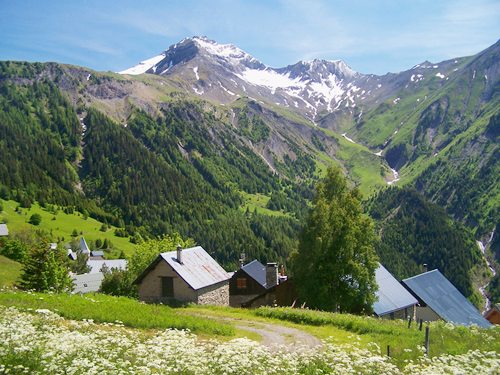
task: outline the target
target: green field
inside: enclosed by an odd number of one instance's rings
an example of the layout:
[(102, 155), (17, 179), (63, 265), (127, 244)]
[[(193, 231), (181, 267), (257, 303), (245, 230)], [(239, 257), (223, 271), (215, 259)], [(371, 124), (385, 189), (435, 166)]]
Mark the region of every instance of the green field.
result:
[[(85, 219), (82, 214), (76, 211), (72, 214), (67, 214), (60, 210), (54, 214), (41, 207), (35, 203), (29, 208), (19, 208), (17, 213), (15, 208), (19, 206), (17, 202), (11, 200), (7, 201), (2, 201), (3, 211), (0, 215), (0, 222), (3, 220), (8, 226), (10, 234), (28, 229), (33, 230), (41, 229), (45, 231), (49, 234), (53, 241), (61, 240), (68, 243), (71, 239), (72, 232), (76, 230), (79, 235), (83, 235), (87, 241), (91, 240), (94, 241), (98, 239), (111, 241), (113, 248), (113, 253), (116, 257), (122, 249), (128, 255), (132, 254), (135, 250), (136, 246), (130, 242), (128, 238), (122, 237), (118, 237), (114, 235), (115, 227), (110, 226), (106, 232), (100, 231), (102, 223), (89, 217)], [(42, 218), (41, 223), (37, 226), (32, 225), (28, 222), (31, 216), (37, 212)]]
[(9, 287), (13, 286), (16, 281), (19, 277), (21, 272), (21, 264), (5, 257), (0, 254), (0, 288), (5, 287)]
[(217, 322), (208, 319), (178, 314), (177, 310), (163, 305), (145, 304), (133, 299), (122, 297), (115, 297), (102, 294), (89, 294), (82, 296), (78, 295), (13, 292), (0, 292), (0, 305), (7, 306), (13, 306), (24, 309), (48, 309), (56, 312), (65, 318), (77, 320), (90, 319), (97, 323), (113, 323), (118, 321), (129, 327), (145, 329), (164, 329), (168, 328), (183, 329), (188, 329), (193, 332), (210, 335), (217, 335), (229, 336), (234, 335), (234, 329), (227, 324)]
[[(343, 165), (346, 169), (350, 178), (357, 186), (363, 195), (367, 197), (379, 190), (387, 186), (384, 176), (390, 176), (390, 171), (384, 159), (375, 155), (365, 146), (357, 143), (353, 143), (349, 141), (342, 136), (330, 130), (326, 129), (318, 128), (324, 132), (328, 136), (335, 138), (340, 148), (336, 151), (336, 157), (341, 160)], [(325, 153), (319, 153), (317, 159), (317, 168), (320, 173), (324, 172), (329, 164), (331, 163), (331, 159)]]
[(259, 214), (262, 214), (272, 216), (290, 216), (282, 211), (277, 211), (266, 208), (267, 203), (270, 199), (270, 197), (260, 193), (252, 194), (244, 192), (241, 192), (244, 202), (240, 209), (245, 212), (248, 208), (251, 213), (255, 211)]

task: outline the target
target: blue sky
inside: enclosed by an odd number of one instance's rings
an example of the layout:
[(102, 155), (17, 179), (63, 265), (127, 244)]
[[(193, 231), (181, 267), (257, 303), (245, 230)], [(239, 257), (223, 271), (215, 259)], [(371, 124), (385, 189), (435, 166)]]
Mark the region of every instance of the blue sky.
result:
[(159, 53), (185, 37), (203, 35), (222, 43), (235, 44), (268, 66), (279, 67), (314, 58), (341, 59), (359, 72), (380, 74), (405, 70), (427, 59), (433, 62), (477, 53), (496, 42), (500, 36), (500, 0), (355, 0), (345, 1), (283, 0), (137, 1), (74, 0), (24, 1), (0, 0), (0, 60), (55, 61), (85, 66), (98, 70), (121, 71)]

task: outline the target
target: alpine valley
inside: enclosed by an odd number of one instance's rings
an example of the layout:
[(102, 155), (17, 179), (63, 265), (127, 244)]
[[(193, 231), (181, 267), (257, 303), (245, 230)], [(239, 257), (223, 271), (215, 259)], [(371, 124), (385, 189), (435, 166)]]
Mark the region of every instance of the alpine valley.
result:
[(314, 193), (314, 185), (330, 164), (339, 165), (365, 198), (366, 210), (376, 221), (380, 239), (377, 250), (385, 266), (399, 278), (413, 276), (426, 262), (430, 269), (439, 268), (470, 300), (483, 305), (479, 291), (498, 302), (500, 296), (498, 275), (500, 258), (499, 231), (500, 41), (476, 55), (435, 63), (424, 61), (405, 71), (381, 76), (355, 72), (344, 61), (306, 60), (281, 68), (270, 68), (235, 46), (220, 44), (202, 36), (182, 40), (162, 53), (119, 73), (103, 72), (57, 63), (0, 62), (0, 199), (17, 201), (24, 208), (37, 201), (41, 206), (54, 205), (81, 213), (118, 228), (117, 235), (129, 237), (131, 242), (176, 231), (195, 240), (228, 267), (234, 267), (243, 252), (248, 258), (284, 262), (296, 245), (297, 237)]

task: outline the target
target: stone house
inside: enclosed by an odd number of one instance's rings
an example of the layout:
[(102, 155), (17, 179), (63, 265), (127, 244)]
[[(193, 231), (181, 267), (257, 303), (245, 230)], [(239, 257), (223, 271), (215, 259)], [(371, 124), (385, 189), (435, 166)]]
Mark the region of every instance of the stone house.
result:
[(376, 270), (375, 277), (378, 288), (376, 295), (376, 301), (373, 306), (373, 310), (376, 316), (391, 319), (402, 319), (415, 318), (415, 308), (418, 302), (416, 298), (399, 282), (397, 280), (383, 265), (379, 264), (379, 266)]
[(491, 323), (486, 320), (472, 303), (443, 275), (437, 269), (402, 280), (405, 286), (419, 302), (416, 311), (416, 320), (430, 321), (443, 320), (454, 324), (467, 326), (476, 325), (482, 328), (487, 328), (491, 327)]
[(161, 303), (168, 303), (174, 301), (229, 306), (229, 283), (230, 275), (200, 246), (187, 249), (183, 249), (179, 246), (176, 251), (161, 253), (134, 282), (138, 287), (139, 299), (146, 302)]

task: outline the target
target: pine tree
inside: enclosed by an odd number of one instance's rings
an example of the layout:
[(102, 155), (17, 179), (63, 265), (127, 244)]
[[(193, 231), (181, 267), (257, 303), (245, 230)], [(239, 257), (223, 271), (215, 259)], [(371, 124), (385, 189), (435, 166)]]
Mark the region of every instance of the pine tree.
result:
[(374, 294), (376, 290), (375, 271), (378, 265), (374, 248), (375, 236), (371, 220), (362, 213), (359, 193), (357, 189), (350, 189), (340, 169), (331, 167), (328, 171), (327, 175), (318, 185), (317, 194), (313, 202), (313, 206), (300, 239), (298, 252), (292, 256), (293, 274), (298, 291), (302, 299), (308, 306), (330, 311), (369, 312), (374, 301)]
[(32, 246), (28, 253), (23, 266), (23, 271), (20, 284), (21, 288), (28, 290), (33, 290), (41, 292), (47, 291), (64, 292), (72, 289), (72, 281), (68, 273), (68, 263), (65, 253), (61, 248), (51, 249), (48, 242), (44, 240), (37, 244)]

